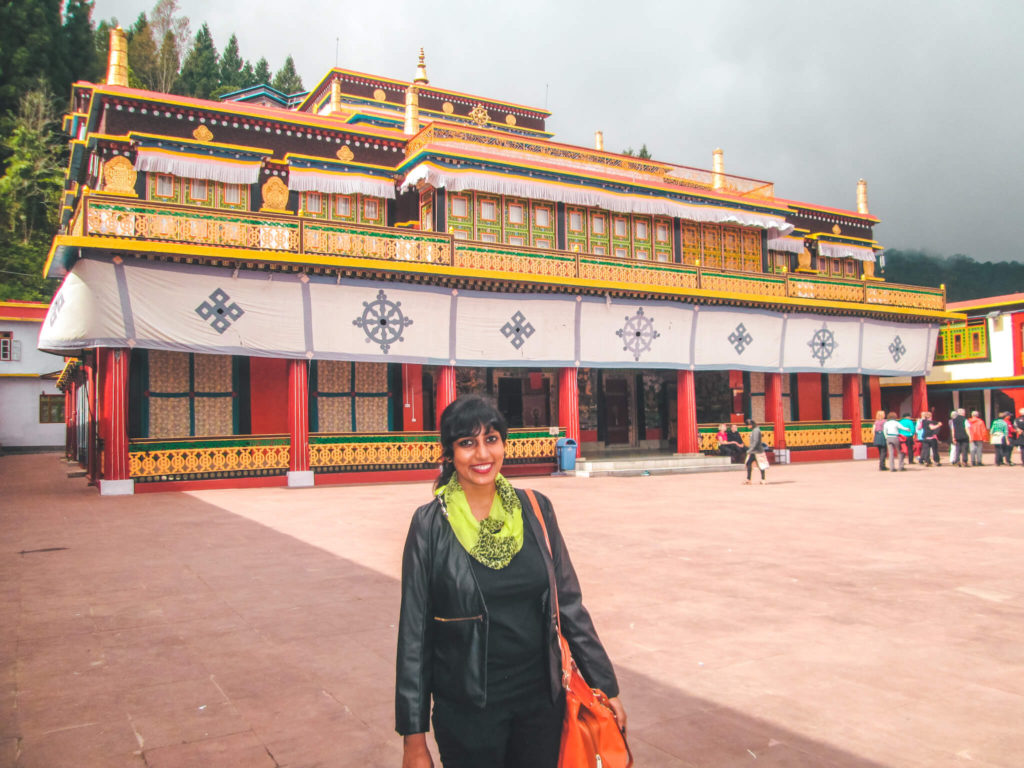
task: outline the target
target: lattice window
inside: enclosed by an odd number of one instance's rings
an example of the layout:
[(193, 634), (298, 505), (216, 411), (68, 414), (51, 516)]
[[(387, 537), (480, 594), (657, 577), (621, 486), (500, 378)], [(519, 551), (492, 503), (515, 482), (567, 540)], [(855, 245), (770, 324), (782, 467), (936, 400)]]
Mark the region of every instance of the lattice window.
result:
[(760, 272), (762, 269), (762, 256), (761, 245), (762, 243), (760, 231), (745, 229), (741, 230), (742, 246), (742, 270), (750, 272)]
[(65, 419), (64, 414), (64, 406), (65, 404), (64, 395), (41, 394), (39, 402), (39, 423), (47, 424), (54, 423), (64, 423)]
[(702, 246), (701, 266), (711, 268), (721, 268), (722, 264), (721, 253), (721, 226), (704, 222), (701, 226)]
[(682, 222), (681, 227), (681, 247), (683, 263), (691, 266), (699, 264), (701, 256), (700, 227), (696, 223), (686, 222)]
[(722, 232), (722, 243), (723, 265), (724, 269), (735, 271), (740, 271), (743, 266), (743, 261), (741, 232), (739, 228), (733, 227), (723, 227)]

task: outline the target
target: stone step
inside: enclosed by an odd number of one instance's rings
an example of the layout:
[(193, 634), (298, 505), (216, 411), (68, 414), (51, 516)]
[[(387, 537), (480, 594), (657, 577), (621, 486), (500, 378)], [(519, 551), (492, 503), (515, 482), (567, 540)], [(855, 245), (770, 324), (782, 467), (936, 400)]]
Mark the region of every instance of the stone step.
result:
[(743, 464), (731, 464), (729, 457), (698, 455), (681, 456), (623, 457), (592, 460), (578, 458), (575, 470), (562, 473), (567, 476), (584, 477), (615, 476), (619, 477), (743, 470)]

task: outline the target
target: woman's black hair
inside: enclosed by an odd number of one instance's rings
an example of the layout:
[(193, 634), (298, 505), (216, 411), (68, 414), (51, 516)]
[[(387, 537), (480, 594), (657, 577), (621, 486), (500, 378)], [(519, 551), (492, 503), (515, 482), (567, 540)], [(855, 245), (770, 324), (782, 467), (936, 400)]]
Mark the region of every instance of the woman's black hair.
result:
[(757, 426), (757, 422), (752, 418), (748, 418), (745, 423), (752, 428)]
[(508, 428), (506, 420), (489, 401), (478, 395), (467, 394), (460, 396), (446, 407), (441, 415), (439, 428), (442, 453), (442, 464), (441, 471), (433, 486), (435, 490), (448, 483), (454, 473), (453, 454), (454, 443), (460, 438), (477, 435), (492, 428), (499, 433), (503, 442), (507, 440)]

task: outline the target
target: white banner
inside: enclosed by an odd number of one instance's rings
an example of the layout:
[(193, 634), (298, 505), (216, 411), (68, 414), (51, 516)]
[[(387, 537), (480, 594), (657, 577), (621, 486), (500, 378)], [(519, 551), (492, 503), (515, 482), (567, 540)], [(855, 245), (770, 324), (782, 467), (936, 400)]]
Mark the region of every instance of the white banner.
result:
[(270, 357), (485, 366), (573, 366), (644, 369), (700, 369), (900, 375), (924, 375), (933, 363), (938, 326), (808, 314), (694, 306), (688, 303), (462, 291), (385, 282), (358, 281), (151, 262), (82, 259), (75, 264), (54, 299), (40, 333), (39, 348), (61, 354), (92, 347), (131, 347)]

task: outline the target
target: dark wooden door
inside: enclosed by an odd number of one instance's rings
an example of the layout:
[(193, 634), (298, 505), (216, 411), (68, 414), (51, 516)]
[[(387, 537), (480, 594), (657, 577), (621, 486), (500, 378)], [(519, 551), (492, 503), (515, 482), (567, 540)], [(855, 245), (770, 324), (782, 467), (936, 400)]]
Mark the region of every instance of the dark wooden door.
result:
[(628, 394), (628, 386), (625, 378), (604, 377), (604, 391), (606, 430), (606, 443), (610, 445), (619, 444), (617, 445), (629, 444), (629, 416), (630, 412)]

